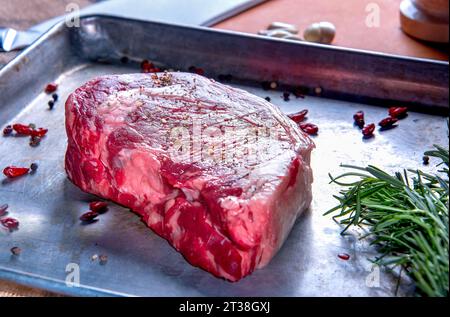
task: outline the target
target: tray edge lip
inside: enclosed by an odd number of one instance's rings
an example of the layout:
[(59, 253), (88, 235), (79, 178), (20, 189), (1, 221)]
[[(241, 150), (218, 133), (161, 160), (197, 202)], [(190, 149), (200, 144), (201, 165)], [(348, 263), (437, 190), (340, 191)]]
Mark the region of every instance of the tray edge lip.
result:
[[(64, 281), (53, 278), (46, 277), (38, 274), (29, 273), (11, 269), (0, 266), (0, 280), (8, 281), (20, 285), (34, 288), (55, 293), (61, 295), (84, 297), (87, 296), (98, 296), (121, 297), (135, 297), (136, 295), (125, 293), (111, 291), (83, 284), (73, 287), (67, 287), (64, 282)], [(13, 278), (20, 274), (20, 280), (15, 279)], [(69, 291), (79, 289), (82, 292)]]
[[(449, 66), (450, 61), (435, 60), (431, 59), (394, 54), (375, 51), (337, 46), (302, 41), (300, 42), (277, 38), (264, 37), (256, 34), (222, 29), (216, 29), (212, 27), (201, 26), (152, 20), (134, 19), (105, 14), (88, 14), (80, 16), (80, 20), (94, 19), (96, 18), (118, 20), (143, 23), (158, 24), (172, 27), (176, 27), (194, 30), (211, 33), (215, 33), (246, 38), (256, 40), (282, 43), (292, 45), (296, 45), (316, 49), (320, 49), (333, 52), (333, 51), (345, 53), (349, 53), (363, 55), (373, 57), (377, 57), (421, 63), (432, 64), (438, 66)], [(64, 22), (60, 22), (60, 24), (64, 24)]]
[[(291, 45), (302, 46), (306, 48), (322, 50), (333, 52), (361, 55), (368, 57), (403, 61), (411, 63), (427, 64), (440, 67), (449, 67), (449, 61), (435, 60), (431, 59), (399, 55), (374, 51), (336, 46), (305, 42), (297, 42), (283, 39), (263, 37), (259, 35), (248, 33), (229, 30), (215, 29), (210, 27), (190, 25), (179, 23), (174, 23), (151, 20), (135, 19), (127, 18), (104, 14), (81, 14), (80, 21), (91, 19), (109, 19), (121, 21), (156, 24), (173, 27), (183, 28), (202, 32), (213, 33), (244, 38), (261, 41), (266, 41)], [(60, 21), (43, 34), (33, 43), (21, 52), (9, 62), (4, 67), (0, 69), (0, 77), (14, 68), (29, 52), (33, 50), (48, 38), (59, 31), (65, 31), (71, 29), (65, 25), (65, 21)]]
[(61, 22), (57, 23), (53, 26), (47, 31), (43, 33), (40, 37), (29, 46), (27, 47), (0, 69), (0, 78), (5, 74), (12, 70), (16, 65), (20, 63), (23, 58), (32, 51), (49, 37), (55, 34), (59, 31), (64, 31), (67, 29), (64, 27), (65, 23), (61, 21)]
[[(448, 67), (449, 62), (396, 55), (382, 53), (341, 47), (329, 47), (325, 45), (310, 43), (297, 43), (281, 39), (264, 38), (257, 35), (233, 31), (217, 29), (172, 23), (144, 20), (124, 18), (108, 15), (93, 14), (81, 16), (80, 19), (97, 18), (105, 18), (110, 19), (144, 23), (160, 24), (169, 26), (187, 28), (207, 32), (224, 34), (249, 38), (265, 41), (266, 40), (273, 41), (295, 45), (301, 45), (311, 47), (318, 47), (333, 51), (340, 51), (389, 58), (401, 59), (414, 62), (434, 64)], [(67, 30), (64, 20), (56, 24), (41, 36), (31, 45), (21, 52), (0, 70), (0, 78), (8, 72), (13, 70), (14, 66), (21, 62), (24, 57), (49, 37), (55, 34), (59, 31)], [(12, 281), (8, 276), (10, 274), (19, 273), (24, 277), (23, 281), (33, 281), (38, 278), (43, 281), (51, 283), (50, 291), (55, 290), (61, 291), (61, 287), (65, 283), (56, 279), (51, 279), (38, 275), (29, 275), (28, 273), (18, 272), (0, 267), (0, 278)], [(88, 286), (82, 286), (80, 289), (92, 291), (94, 295), (131, 296), (128, 294), (121, 294), (119, 295)], [(69, 292), (63, 292), (66, 294), (79, 296), (81, 295)], [(37, 285), (40, 283), (31, 283), (28, 285)]]

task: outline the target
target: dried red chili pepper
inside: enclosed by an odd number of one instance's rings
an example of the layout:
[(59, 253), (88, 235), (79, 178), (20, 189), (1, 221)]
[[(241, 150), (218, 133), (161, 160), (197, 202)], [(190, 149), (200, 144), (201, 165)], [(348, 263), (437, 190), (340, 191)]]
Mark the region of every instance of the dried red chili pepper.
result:
[(383, 128), (387, 128), (393, 126), (397, 121), (398, 123), (398, 119), (394, 117), (387, 117), (379, 122), (378, 125)]
[(357, 111), (353, 116), (354, 120), (362, 120), (360, 119), (364, 120), (364, 112), (362, 111)]
[(408, 108), (406, 107), (390, 107), (388, 111), (388, 112), (391, 117), (398, 118), (402, 118), (406, 116), (407, 114)]
[(59, 86), (55, 83), (49, 83), (45, 88), (45, 92), (48, 93), (52, 93), (56, 91), (58, 87)]
[(362, 129), (362, 133), (364, 136), (364, 137), (368, 138), (373, 136), (373, 132), (375, 131), (375, 124), (373, 123), (368, 125), (367, 125)]
[(154, 73), (162, 71), (159, 69), (161, 68), (153, 67), (151, 68), (146, 69), (145, 68), (144, 73)]
[(151, 73), (160, 72), (161, 70), (160, 68), (156, 67), (155, 66), (155, 65), (147, 60), (145, 60), (141, 62), (141, 71), (145, 73)]
[(86, 222), (90, 222), (94, 220), (99, 214), (97, 212), (93, 211), (89, 211), (80, 216), (79, 220)]
[(106, 202), (100, 201), (94, 201), (89, 204), (89, 206), (90, 210), (95, 212), (100, 213), (105, 212), (108, 208), (108, 206)]
[(6, 176), (9, 178), (13, 178), (21, 176), (26, 174), (29, 172), (29, 168), (21, 167), (9, 166), (5, 168), (4, 168), (3, 172), (5, 176)]
[(152, 63), (147, 60), (143, 60), (140, 65), (142, 71), (143, 70), (153, 68), (154, 64), (153, 66), (153, 63)]
[(41, 137), (45, 136), (48, 131), (48, 129), (42, 128), (34, 129), (34, 127), (33, 126), (17, 123), (12, 126), (12, 128), (17, 134), (24, 135), (28, 135), (32, 137), (37, 137), (41, 138)]
[(15, 131), (19, 134), (26, 135), (32, 135), (32, 133), (33, 129), (28, 125), (21, 124), (17, 123), (12, 126), (14, 130)]
[(191, 72), (199, 75), (204, 75), (205, 71), (201, 68), (199, 68), (195, 66), (191, 66), (187, 69)]
[(342, 254), (338, 254), (338, 257), (343, 260), (348, 260), (350, 259), (350, 255), (346, 253), (340, 253)]
[(353, 116), (355, 124), (360, 128), (363, 128), (365, 123), (364, 116), (364, 112), (362, 111), (357, 111)]
[(290, 114), (288, 114), (288, 117), (292, 120), (297, 123), (302, 122), (305, 118), (308, 112), (308, 110), (306, 109), (303, 110), (296, 113)]
[(315, 135), (317, 134), (319, 129), (318, 128), (315, 124), (310, 123), (306, 123), (304, 124), (300, 124), (299, 127), (306, 133), (310, 135)]
[(159, 68), (147, 68), (149, 69), (144, 69), (143, 72), (146, 73), (154, 73), (159, 72), (162, 70)]
[(41, 137), (45, 136), (48, 131), (48, 129), (43, 128), (39, 128), (35, 130), (32, 130), (31, 132), (31, 136), (36, 137)]
[(9, 218), (4, 218), (0, 220), (0, 223), (5, 227), (11, 230), (17, 229), (19, 225), (19, 221), (13, 218), (7, 217)]

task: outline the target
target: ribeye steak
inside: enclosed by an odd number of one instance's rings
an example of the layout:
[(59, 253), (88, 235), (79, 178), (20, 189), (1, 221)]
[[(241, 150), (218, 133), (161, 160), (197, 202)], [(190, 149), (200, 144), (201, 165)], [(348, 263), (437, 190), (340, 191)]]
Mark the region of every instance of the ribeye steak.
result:
[(236, 281), (267, 264), (283, 243), (300, 213), (308, 207), (311, 201), (312, 172), (310, 166), (310, 154), (314, 144), (297, 126), (274, 105), (245, 91), (230, 87), (198, 75), (177, 72), (169, 73), (114, 75), (99, 77), (88, 82), (71, 94), (66, 103), (66, 126), (68, 145), (65, 161), (66, 171), (72, 182), (83, 190), (128, 207), (140, 215), (145, 223), (159, 235), (164, 238), (192, 264), (230, 281)]

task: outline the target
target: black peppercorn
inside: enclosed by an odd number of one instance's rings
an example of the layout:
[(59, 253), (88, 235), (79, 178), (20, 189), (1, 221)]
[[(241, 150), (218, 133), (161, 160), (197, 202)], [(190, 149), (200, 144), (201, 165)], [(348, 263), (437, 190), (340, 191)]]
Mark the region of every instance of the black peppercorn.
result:
[(3, 130), (3, 133), (6, 137), (6, 135), (10, 135), (13, 131), (13, 129), (11, 125), (6, 126)]
[(18, 247), (16, 245), (14, 248), (13, 246), (10, 250), (12, 254), (17, 256), (18, 255), (20, 254), (22, 250)]
[(106, 264), (108, 260), (108, 256), (106, 255), (99, 255), (99, 262), (101, 265), (105, 265)]
[(32, 163), (30, 166), (31, 171), (33, 171), (33, 172), (37, 170), (38, 166), (38, 164), (36, 163)]
[(36, 136), (32, 136), (30, 139), (29, 145), (33, 147), (35, 147), (39, 145), (41, 140), (41, 137)]

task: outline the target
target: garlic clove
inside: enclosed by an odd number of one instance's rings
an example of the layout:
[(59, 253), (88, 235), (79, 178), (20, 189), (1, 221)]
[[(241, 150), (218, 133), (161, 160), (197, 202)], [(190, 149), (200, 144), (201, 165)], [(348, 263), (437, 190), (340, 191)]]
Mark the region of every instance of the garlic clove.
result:
[(313, 23), (305, 29), (303, 36), (305, 40), (309, 42), (320, 43), (321, 37), (321, 33), (320, 24), (318, 23)]
[(328, 44), (332, 43), (336, 33), (336, 29), (334, 25), (332, 23), (328, 22), (320, 22), (321, 36), (321, 43)]
[(316, 43), (327, 44), (331, 44), (335, 36), (336, 31), (335, 27), (332, 23), (328, 22), (317, 22), (319, 23), (314, 23), (309, 26), (304, 32), (304, 39), (307, 41)]

